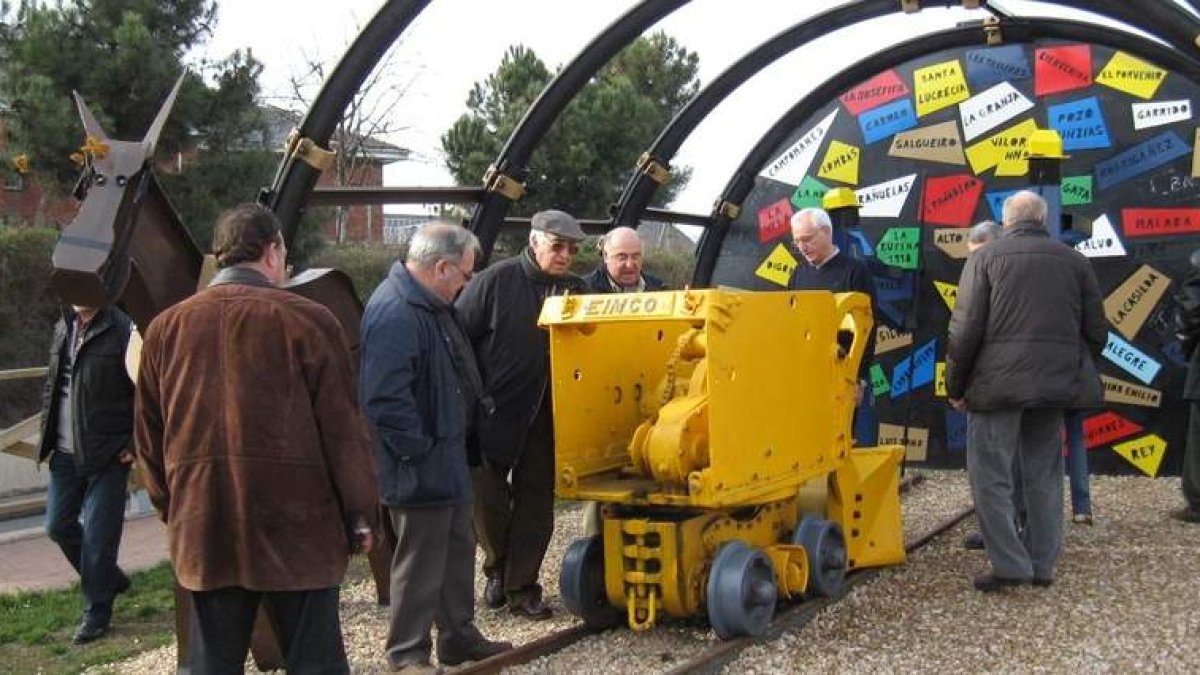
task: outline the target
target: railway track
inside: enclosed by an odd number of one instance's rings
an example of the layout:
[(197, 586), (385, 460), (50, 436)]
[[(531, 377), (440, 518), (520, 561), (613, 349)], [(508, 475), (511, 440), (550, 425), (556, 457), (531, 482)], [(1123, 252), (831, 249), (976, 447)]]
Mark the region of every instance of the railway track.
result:
[[(766, 634), (756, 637), (746, 637), (720, 642), (668, 671), (671, 675), (718, 672), (722, 666), (734, 660), (745, 649), (754, 644), (775, 639), (784, 632), (800, 627), (810, 621), (823, 609), (835, 603), (857, 586), (876, 578), (882, 570), (876, 569), (864, 569), (847, 574), (843, 592), (833, 598), (818, 598), (781, 607)], [(518, 646), (507, 652), (454, 670), (455, 675), (477, 675), (498, 673), (505, 669), (522, 665), (564, 649), (597, 632), (579, 623)], [(921, 548), (958, 524), (974, 512), (973, 507), (966, 507), (906, 544), (906, 552), (911, 553)], [(900, 486), (901, 492), (905, 492), (924, 481), (924, 475), (916, 474), (905, 479)]]

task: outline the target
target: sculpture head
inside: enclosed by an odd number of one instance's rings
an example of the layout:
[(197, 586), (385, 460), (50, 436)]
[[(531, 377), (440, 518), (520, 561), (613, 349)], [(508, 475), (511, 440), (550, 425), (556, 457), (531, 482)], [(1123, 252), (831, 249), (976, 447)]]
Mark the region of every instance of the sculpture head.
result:
[(83, 202), (74, 219), (63, 231), (54, 251), (52, 283), (61, 298), (67, 303), (90, 306), (103, 306), (116, 303), (130, 277), (129, 241), (136, 227), (139, 211), (145, 197), (155, 148), (183, 81), (181, 75), (156, 116), (144, 138), (139, 141), (123, 141), (110, 139), (79, 94), (73, 91), (86, 134), (86, 139), (80, 153), (83, 169), (75, 194)]

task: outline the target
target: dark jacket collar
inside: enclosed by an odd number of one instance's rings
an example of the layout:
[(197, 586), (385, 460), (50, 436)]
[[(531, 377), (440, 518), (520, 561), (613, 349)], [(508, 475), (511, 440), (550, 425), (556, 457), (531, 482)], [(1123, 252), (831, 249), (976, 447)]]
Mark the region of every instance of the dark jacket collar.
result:
[(228, 284), (236, 284), (272, 288), (277, 288), (265, 275), (247, 266), (241, 265), (236, 265), (219, 270), (210, 283), (209, 287)]
[(431, 311), (445, 311), (450, 307), (447, 303), (413, 277), (403, 262), (395, 262), (389, 272), (389, 277), (399, 295), (410, 304)]
[[(112, 323), (111, 310), (107, 307), (100, 307), (92, 319), (87, 325), (87, 335), (96, 335), (108, 328)], [(72, 330), (76, 320), (77, 312), (69, 305), (62, 305), (62, 317), (67, 327), (68, 331)]]
[(1019, 221), (1009, 226), (1005, 227), (1002, 236), (1006, 237), (1029, 236), (1038, 236), (1049, 237), (1049, 233), (1045, 228), (1041, 222), (1029, 220), (1031, 221)]

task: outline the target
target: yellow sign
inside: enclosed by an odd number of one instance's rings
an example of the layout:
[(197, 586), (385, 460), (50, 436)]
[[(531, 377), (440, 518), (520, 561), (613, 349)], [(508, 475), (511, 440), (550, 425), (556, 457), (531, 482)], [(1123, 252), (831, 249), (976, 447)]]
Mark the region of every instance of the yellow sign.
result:
[(926, 461), (928, 446), (928, 428), (909, 427), (906, 440), (904, 426), (885, 423), (880, 423), (877, 441), (877, 445), (897, 445), (906, 447), (906, 461)]
[(1028, 152), (1027, 141), (1030, 134), (1037, 130), (1037, 123), (1032, 119), (1028, 119), (1016, 125), (968, 147), (966, 151), (968, 161), (975, 174), (979, 175), (992, 168), (996, 168), (996, 176), (1015, 176), (1028, 174)]
[(1145, 100), (1151, 99), (1167, 75), (1167, 71), (1118, 50), (1094, 81)]
[(913, 341), (913, 336), (911, 332), (904, 332), (881, 324), (876, 327), (875, 355), (879, 355), (911, 345)]
[(943, 398), (947, 397), (945, 375), (946, 364), (943, 360), (936, 363), (935, 380), (935, 396)]
[(934, 283), (939, 294), (951, 312), (953, 312), (956, 303), (957, 285), (935, 280)]
[(858, 147), (847, 144), (837, 140), (831, 141), (818, 173), (819, 177), (854, 185), (858, 185), (859, 177), (859, 165), (860, 151)]
[(1151, 312), (1168, 289), (1172, 280), (1148, 265), (1143, 265), (1112, 292), (1104, 301), (1105, 314), (1109, 321), (1125, 338), (1132, 340), (1148, 318)]
[(971, 96), (959, 61), (955, 59), (914, 70), (913, 78), (916, 100), (916, 109), (918, 118), (966, 100)]
[(1117, 403), (1157, 408), (1161, 406), (1161, 391), (1146, 387), (1106, 375), (1100, 375), (1104, 389), (1104, 401), (1111, 403)]
[(1120, 455), (1148, 476), (1156, 478), (1165, 453), (1167, 442), (1155, 433), (1144, 436), (1112, 446), (1114, 451)]
[(955, 259), (963, 259), (967, 258), (969, 251), (967, 244), (969, 229), (965, 228), (938, 228), (933, 231), (933, 238), (935, 246), (948, 256)]
[(783, 244), (777, 244), (770, 254), (760, 265), (755, 272), (757, 276), (780, 286), (786, 287), (791, 275), (797, 264), (797, 260)]

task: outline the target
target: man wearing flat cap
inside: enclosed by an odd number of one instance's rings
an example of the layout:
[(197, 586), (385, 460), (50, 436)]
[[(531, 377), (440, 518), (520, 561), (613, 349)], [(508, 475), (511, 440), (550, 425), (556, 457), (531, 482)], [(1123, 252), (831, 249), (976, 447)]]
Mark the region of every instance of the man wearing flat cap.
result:
[(576, 218), (559, 210), (546, 210), (533, 215), (528, 246), (519, 255), (490, 266), (474, 277), (457, 300), (456, 308), (473, 347), (487, 396), (495, 403), (492, 410), (478, 410), (473, 460), (476, 535), (485, 554), (486, 602), (492, 609), (508, 605), (510, 613), (532, 619), (547, 619), (552, 612), (542, 599), (539, 572), (553, 529), (554, 447), (549, 371), (549, 345), (547, 333), (536, 325), (544, 299), (552, 295), (586, 292), (583, 280), (567, 272), (584, 234)]

